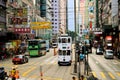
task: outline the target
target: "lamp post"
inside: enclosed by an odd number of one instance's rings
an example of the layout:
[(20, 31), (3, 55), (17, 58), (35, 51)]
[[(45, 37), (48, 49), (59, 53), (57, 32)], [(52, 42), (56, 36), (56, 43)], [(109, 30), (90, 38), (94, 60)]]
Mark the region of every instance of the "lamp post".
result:
[[(74, 20), (75, 30), (75, 34), (76, 32), (76, 0), (74, 0)], [(75, 51), (75, 60), (74, 69), (74, 73), (77, 73), (77, 59), (76, 48)], [(76, 35), (75, 37), (75, 47), (76, 45)]]

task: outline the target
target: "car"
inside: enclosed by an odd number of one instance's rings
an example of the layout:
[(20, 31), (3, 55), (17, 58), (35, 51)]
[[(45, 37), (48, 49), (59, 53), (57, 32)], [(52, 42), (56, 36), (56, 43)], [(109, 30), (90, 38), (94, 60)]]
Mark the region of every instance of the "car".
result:
[(6, 77), (8, 77), (7, 75), (7, 71), (6, 73), (4, 67), (0, 67), (0, 80), (5, 80)]
[(28, 57), (22, 54), (18, 55), (15, 55), (12, 59), (13, 64), (23, 63), (21, 64), (26, 63), (28, 62)]
[(96, 54), (103, 54), (103, 49), (101, 48), (97, 48), (96, 50)]
[(104, 57), (107, 58), (112, 58), (113, 59), (114, 58), (113, 51), (114, 50), (106, 49), (104, 53)]

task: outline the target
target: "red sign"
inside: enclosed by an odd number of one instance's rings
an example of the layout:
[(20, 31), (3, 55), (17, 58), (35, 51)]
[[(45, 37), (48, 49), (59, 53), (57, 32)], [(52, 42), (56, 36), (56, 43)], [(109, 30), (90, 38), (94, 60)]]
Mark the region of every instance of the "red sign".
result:
[(19, 33), (30, 33), (31, 31), (31, 29), (29, 28), (14, 28), (14, 32)]
[(112, 40), (112, 36), (106, 36), (106, 38), (104, 39), (108, 40)]

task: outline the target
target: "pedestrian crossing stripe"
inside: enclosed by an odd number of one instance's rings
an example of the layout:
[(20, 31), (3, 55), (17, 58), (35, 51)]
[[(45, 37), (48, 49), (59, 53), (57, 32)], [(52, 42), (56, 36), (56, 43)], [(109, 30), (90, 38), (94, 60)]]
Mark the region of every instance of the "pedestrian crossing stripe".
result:
[(120, 73), (118, 72), (117, 71), (117, 75), (120, 76)]
[[(33, 78), (31, 79), (37, 78), (47, 80), (62, 80), (62, 78), (55, 78), (47, 76), (42, 76), (42, 77), (35, 75), (33, 75), (29, 77), (28, 80), (29, 80), (30, 77), (30, 79)], [(24, 76), (24, 78), (25, 78), (25, 77)]]
[[(107, 78), (106, 75), (108, 74), (110, 78), (114, 79), (112, 80), (116, 79), (114, 74), (110, 73), (112, 72), (107, 72), (107, 74), (103, 72), (100, 72), (100, 76), (105, 79)], [(93, 77), (98, 77), (96, 73), (97, 72), (92, 71), (92, 74), (95, 76)], [(116, 72), (115, 74), (119, 77), (120, 77), (120, 72)]]
[(105, 74), (102, 72), (100, 72), (101, 76), (104, 78), (106, 78)]
[(93, 72), (91, 73), (95, 76), (93, 77), (97, 77), (98, 76), (94, 73), (96, 72)]
[(111, 72), (108, 72), (109, 76), (113, 79), (115, 79), (115, 78)]

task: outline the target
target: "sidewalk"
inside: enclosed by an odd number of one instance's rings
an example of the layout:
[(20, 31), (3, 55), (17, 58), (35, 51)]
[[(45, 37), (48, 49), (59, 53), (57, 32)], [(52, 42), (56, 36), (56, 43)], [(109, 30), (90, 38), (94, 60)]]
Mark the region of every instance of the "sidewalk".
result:
[(71, 69), (71, 75), (72, 75), (77, 79), (75, 80), (80, 80), (78, 79), (79, 77), (79, 71), (80, 73), (80, 77), (82, 74), (85, 78), (85, 80), (87, 80), (87, 78), (85, 77), (87, 77), (84, 73), (84, 66), (85, 68), (84, 63), (85, 62), (81, 61), (79, 66), (79, 62), (77, 62), (77, 73), (74, 72), (74, 66), (75, 62), (73, 62), (71, 66), (72, 68), (71, 67), (72, 71)]

